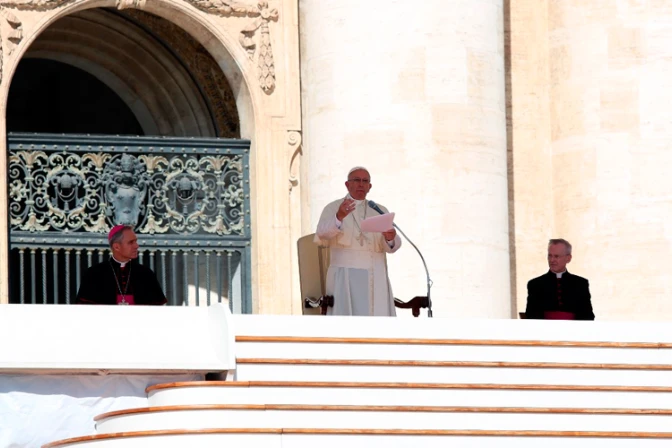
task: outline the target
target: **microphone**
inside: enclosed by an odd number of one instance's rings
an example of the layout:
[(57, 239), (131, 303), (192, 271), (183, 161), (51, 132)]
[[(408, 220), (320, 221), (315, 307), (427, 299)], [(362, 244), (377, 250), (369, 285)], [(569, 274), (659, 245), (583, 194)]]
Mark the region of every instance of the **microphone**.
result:
[[(423, 256), (419, 249), (397, 225), (393, 222), (393, 227), (396, 228), (413, 247), (419, 255), (423, 263), (426, 272), (427, 284), (428, 313), (428, 317), (431, 318), (433, 317), (431, 297), (430, 292), (433, 281), (431, 280), (427, 265)], [(370, 207), (381, 215), (386, 214), (374, 201), (368, 199), (367, 203), (369, 207)]]
[(380, 214), (382, 215), (386, 213), (373, 201), (369, 200), (368, 203), (369, 206)]

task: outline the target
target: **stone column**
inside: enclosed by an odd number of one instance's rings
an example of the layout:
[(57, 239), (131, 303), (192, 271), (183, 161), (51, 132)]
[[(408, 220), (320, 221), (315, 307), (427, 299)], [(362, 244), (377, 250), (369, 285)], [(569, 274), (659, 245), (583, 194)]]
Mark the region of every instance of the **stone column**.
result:
[[(397, 213), (396, 222), (423, 251), (434, 281), (433, 295), (435, 316), (508, 318), (511, 314), (510, 292), (502, 0), (428, 0), (416, 1), (300, 0), (304, 158), (301, 166), (308, 188), (304, 234), (314, 232), (323, 205), (346, 194), (344, 184), (349, 167), (363, 164), (371, 170), (373, 187), (369, 197)], [(394, 296), (406, 300), (425, 293), (425, 276), (420, 259), (408, 243), (401, 251), (388, 257)]]
[(672, 128), (669, 110), (672, 99), (672, 4), (668, 2), (617, 2), (588, 0), (579, 2), (549, 2), (553, 180), (557, 235), (568, 239), (574, 244), (574, 257), (569, 270), (589, 278), (597, 319), (670, 319), (672, 315), (672, 278), (669, 265), (672, 229), (672, 178), (667, 168), (672, 160)]
[(511, 238), (512, 278), (512, 295), (519, 311), (525, 311), (527, 295), (527, 281), (546, 272), (547, 241), (555, 234), (554, 221), (552, 155), (551, 150), (551, 116), (550, 97), (548, 0), (507, 0), (508, 12), (505, 16), (505, 23), (507, 51), (507, 105), (510, 109), (509, 118), (509, 204)]

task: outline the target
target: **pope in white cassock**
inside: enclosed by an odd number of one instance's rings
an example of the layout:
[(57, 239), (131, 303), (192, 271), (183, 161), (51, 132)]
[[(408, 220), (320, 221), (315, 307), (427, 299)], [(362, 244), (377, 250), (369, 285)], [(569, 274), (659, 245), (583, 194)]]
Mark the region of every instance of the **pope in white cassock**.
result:
[[(363, 167), (356, 167), (349, 171), (345, 185), (349, 192), (344, 199), (339, 199), (327, 205), (323, 211), (319, 221), (315, 237), (315, 243), (330, 248), (330, 262), (326, 282), (326, 294), (334, 296), (334, 306), (327, 311), (329, 315), (396, 316), (394, 298), (388, 276), (386, 253), (394, 253), (401, 247), (401, 240), (394, 229), (380, 233), (361, 232), (361, 222), (368, 217), (379, 215), (376, 211), (369, 207), (366, 198), (372, 186), (369, 171)], [(378, 204), (383, 211), (389, 211)]]

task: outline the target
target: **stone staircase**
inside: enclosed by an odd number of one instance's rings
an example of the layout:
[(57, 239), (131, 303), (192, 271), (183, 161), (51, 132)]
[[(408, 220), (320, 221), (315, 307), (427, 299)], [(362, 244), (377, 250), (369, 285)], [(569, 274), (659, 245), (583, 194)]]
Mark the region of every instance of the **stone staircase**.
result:
[(633, 323), (501, 321), (463, 321), (415, 319), (261, 316), (234, 316), (237, 368), (226, 381), (158, 384), (148, 387), (148, 407), (107, 413), (96, 417), (97, 435), (50, 443), (47, 447), (209, 447), (213, 446), (299, 448), (319, 446), (386, 447), (539, 447), (657, 447), (672, 446), (672, 343), (655, 341), (672, 339), (669, 331)]

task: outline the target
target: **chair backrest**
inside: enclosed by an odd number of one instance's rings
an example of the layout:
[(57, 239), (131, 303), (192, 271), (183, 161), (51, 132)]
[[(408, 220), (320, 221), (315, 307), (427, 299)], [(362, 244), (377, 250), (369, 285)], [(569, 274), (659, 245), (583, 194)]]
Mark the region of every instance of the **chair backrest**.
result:
[(320, 315), (320, 308), (308, 309), (304, 306), (304, 299), (307, 297), (318, 298), (325, 294), (326, 284), (326, 276), (330, 261), (329, 248), (321, 247), (314, 243), (314, 233), (300, 238), (297, 242), (300, 282), (302, 301), (303, 314)]

